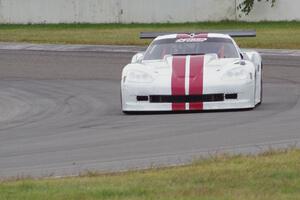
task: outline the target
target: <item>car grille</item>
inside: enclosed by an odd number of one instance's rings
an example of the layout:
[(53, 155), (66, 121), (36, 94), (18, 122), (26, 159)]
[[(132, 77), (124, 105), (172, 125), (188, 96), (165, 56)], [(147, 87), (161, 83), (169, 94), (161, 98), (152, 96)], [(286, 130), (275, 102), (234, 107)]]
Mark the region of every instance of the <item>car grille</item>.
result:
[(151, 95), (149, 101), (150, 99), (150, 103), (176, 103), (195, 102), (217, 102), (224, 101), (225, 97), (225, 95), (223, 94), (205, 94), (203, 95), (178, 95), (174, 96), (170, 95)]

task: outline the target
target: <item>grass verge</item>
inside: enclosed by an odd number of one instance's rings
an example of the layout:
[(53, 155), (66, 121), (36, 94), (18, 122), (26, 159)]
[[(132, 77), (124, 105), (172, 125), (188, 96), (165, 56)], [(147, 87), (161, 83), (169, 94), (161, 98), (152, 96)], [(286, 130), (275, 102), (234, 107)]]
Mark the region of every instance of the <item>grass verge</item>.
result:
[(99, 199), (130, 200), (146, 200), (150, 199), (173, 200), (191, 200), (196, 199), (211, 200), (215, 199), (222, 200), (236, 199), (241, 200), (253, 200), (300, 199), (300, 150), (287, 150), (278, 152), (269, 152), (256, 156), (219, 156), (196, 162), (187, 166), (167, 168), (163, 169), (153, 169), (141, 171), (110, 174), (100, 174), (90, 173), (85, 176), (72, 178), (32, 180), (18, 180), (2, 181), (0, 184), (0, 199), (27, 200), (47, 199), (48, 200), (80, 200), (84, 199), (88, 200)]
[(257, 29), (258, 38), (237, 39), (237, 40), (241, 47), (254, 48), (300, 49), (300, 22), (293, 21), (289, 22), (240, 22), (224, 21), (222, 22), (181, 23), (177, 24), (53, 24), (47, 25), (43, 24), (31, 25), (16, 25), (0, 24), (0, 41), (5, 42), (18, 42), (41, 43), (79, 44), (102, 44), (125, 45), (145, 45), (150, 42), (146, 40), (140, 40), (138, 36), (141, 31), (191, 31), (225, 29)]

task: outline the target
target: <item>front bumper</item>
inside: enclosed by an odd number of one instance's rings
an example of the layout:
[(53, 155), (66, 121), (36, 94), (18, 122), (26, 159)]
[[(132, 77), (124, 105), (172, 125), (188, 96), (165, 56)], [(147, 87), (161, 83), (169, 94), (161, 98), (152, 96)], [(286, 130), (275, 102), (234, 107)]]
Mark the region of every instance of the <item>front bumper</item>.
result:
[[(205, 85), (203, 93), (205, 95), (220, 94), (224, 94), (224, 99), (222, 100), (211, 101), (201, 102), (204, 106), (198, 111), (205, 110), (215, 110), (238, 109), (246, 109), (255, 107), (254, 98), (254, 88), (255, 86), (253, 82), (242, 82), (238, 83), (228, 83)], [(159, 88), (155, 88), (149, 84), (123, 84), (122, 87), (122, 110), (126, 112), (153, 111), (173, 111), (172, 107), (172, 103), (168, 102), (151, 102), (150, 96), (155, 96), (159, 95), (171, 97), (171, 89), (167, 87), (163, 87), (163, 85)], [(235, 99), (225, 97), (227, 94), (237, 94), (237, 98)], [(189, 111), (189, 102), (184, 102), (186, 105), (185, 109), (180, 110), (182, 111)], [(147, 97), (149, 98), (147, 100), (143, 99), (142, 100), (137, 98), (138, 96)], [(189, 97), (184, 99), (190, 99)]]

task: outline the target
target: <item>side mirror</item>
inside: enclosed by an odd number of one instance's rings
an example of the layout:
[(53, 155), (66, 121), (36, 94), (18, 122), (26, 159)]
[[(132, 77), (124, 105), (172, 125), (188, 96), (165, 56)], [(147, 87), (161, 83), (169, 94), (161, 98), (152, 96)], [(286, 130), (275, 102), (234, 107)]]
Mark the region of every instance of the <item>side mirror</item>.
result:
[(249, 60), (249, 59), (248, 55), (244, 52), (241, 52), (240, 54), (242, 59), (245, 60)]
[(138, 63), (142, 61), (144, 56), (144, 52), (140, 52), (136, 54), (132, 57), (131, 63)]
[(246, 65), (246, 64), (245, 60), (249, 60), (248, 55), (244, 52), (242, 52), (240, 53), (242, 61), (241, 59), (239, 63), (241, 65)]

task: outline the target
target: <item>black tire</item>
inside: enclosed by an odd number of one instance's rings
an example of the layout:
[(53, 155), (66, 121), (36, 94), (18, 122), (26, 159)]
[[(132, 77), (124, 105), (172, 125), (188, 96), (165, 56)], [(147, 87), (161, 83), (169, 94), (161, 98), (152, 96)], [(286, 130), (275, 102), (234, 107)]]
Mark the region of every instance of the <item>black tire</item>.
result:
[(263, 85), (262, 76), (263, 72), (262, 74), (263, 64), (261, 64), (261, 81), (260, 79), (261, 83), (260, 94), (260, 102), (256, 105), (261, 105), (263, 101)]
[(128, 115), (130, 115), (132, 113), (127, 111), (123, 111), (122, 110), (123, 114)]
[(123, 110), (123, 104), (122, 101), (123, 103), (122, 96), (122, 91), (120, 87), (120, 97), (121, 109), (124, 114), (126, 114)]
[(258, 104), (256, 105), (261, 105), (263, 101), (263, 84), (261, 79), (261, 90), (260, 94), (261, 92), (260, 99), (260, 100)]

